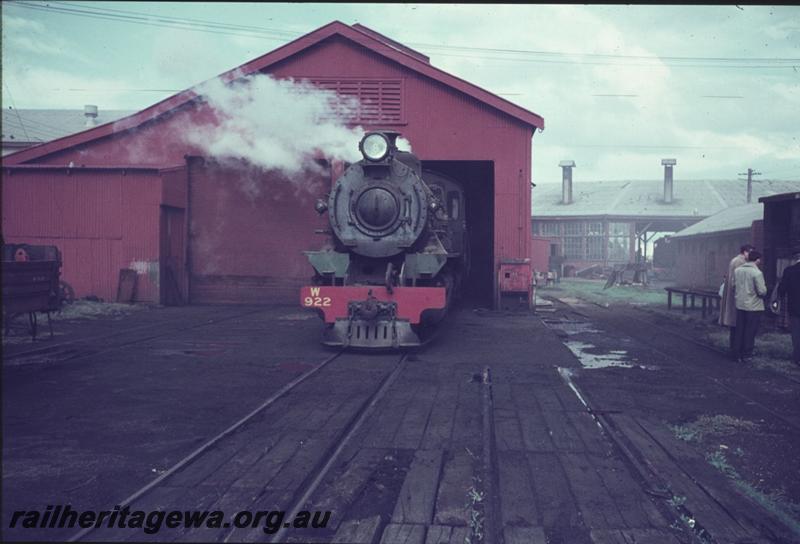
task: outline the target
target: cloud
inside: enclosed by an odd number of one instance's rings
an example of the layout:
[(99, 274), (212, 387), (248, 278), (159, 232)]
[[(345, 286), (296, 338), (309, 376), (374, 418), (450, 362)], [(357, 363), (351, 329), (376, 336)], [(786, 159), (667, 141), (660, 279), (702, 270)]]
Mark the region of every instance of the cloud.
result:
[(98, 77), (90, 74), (82, 75), (65, 71), (34, 66), (30, 67), (15, 65), (13, 69), (3, 66), (3, 75), (14, 88), (13, 94), (17, 108), (48, 109), (82, 109), (85, 104), (95, 104), (104, 109), (130, 109), (129, 105), (132, 93), (122, 90), (113, 90), (136, 87), (136, 82), (106, 77)]
[(89, 62), (86, 56), (77, 52), (75, 45), (51, 32), (42, 22), (3, 14), (2, 19), (3, 53), (3, 60), (4, 64), (12, 62), (22, 55), (33, 55), (39, 57), (69, 57), (71, 61), (76, 61), (84, 63)]

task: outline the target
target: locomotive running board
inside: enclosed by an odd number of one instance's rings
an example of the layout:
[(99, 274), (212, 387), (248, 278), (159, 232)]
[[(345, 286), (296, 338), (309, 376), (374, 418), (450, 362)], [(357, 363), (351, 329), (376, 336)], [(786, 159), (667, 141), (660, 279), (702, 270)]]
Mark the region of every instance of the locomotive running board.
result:
[(337, 319), (333, 325), (326, 328), (322, 343), (328, 346), (373, 349), (397, 349), (417, 347), (421, 345), (420, 337), (412, 330), (409, 322), (404, 320), (391, 320), (372, 321), (341, 319)]

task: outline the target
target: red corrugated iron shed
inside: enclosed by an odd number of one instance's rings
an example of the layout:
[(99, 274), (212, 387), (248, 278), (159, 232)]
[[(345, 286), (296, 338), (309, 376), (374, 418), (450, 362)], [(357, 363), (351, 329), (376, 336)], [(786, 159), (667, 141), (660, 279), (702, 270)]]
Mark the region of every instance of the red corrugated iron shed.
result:
[[(3, 231), (7, 241), (38, 243), (55, 239), (86, 240), (119, 239), (120, 223), (141, 222), (121, 245), (132, 249), (120, 257), (100, 249), (77, 255), (66, 278), (81, 287), (76, 291), (111, 298), (119, 267), (139, 267), (140, 279), (150, 286), (140, 293), (140, 300), (198, 302), (243, 301), (292, 301), (311, 271), (301, 251), (318, 247), (322, 240), (312, 231), (325, 225), (312, 208), (317, 195), (288, 191), (277, 174), (253, 170), (245, 173), (196, 156), (201, 153), (184, 142), (181, 133), (188, 126), (215, 123), (213, 114), (190, 88), (127, 118), (4, 157), (4, 178), (18, 180), (25, 189), (3, 181)], [(543, 123), (542, 117), (430, 65), (427, 57), (362, 26), (334, 22), (220, 76), (225, 81), (260, 72), (279, 78), (310, 79), (330, 88), (353, 82), (393, 92), (395, 121), (374, 126), (361, 122), (365, 128), (395, 128), (409, 140), (424, 164), (465, 181), (474, 205), (467, 211), (474, 228), (476, 273), (470, 286), (483, 299), (493, 297), (499, 262), (531, 258), (529, 224), (532, 135)], [(66, 208), (54, 221), (39, 203), (50, 201), (65, 190), (86, 205)], [(76, 214), (105, 216), (97, 231), (69, 233)], [(258, 177), (269, 195), (246, 195), (237, 187), (236, 176)], [(128, 163), (147, 170), (151, 183), (137, 186)], [(136, 187), (133, 201), (118, 197), (128, 187)], [(10, 219), (14, 212), (29, 217), (24, 221)], [(99, 167), (106, 167), (107, 176), (98, 181)], [(141, 263), (158, 263), (156, 273)], [(185, 166), (178, 176), (169, 168)]]

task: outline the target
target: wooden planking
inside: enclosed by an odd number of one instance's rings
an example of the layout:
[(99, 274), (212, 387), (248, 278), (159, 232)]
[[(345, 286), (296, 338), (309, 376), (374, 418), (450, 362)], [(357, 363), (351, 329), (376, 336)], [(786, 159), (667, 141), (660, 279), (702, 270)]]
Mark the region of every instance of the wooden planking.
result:
[[(271, 512), (288, 510), (293, 498), (293, 490), (274, 490), (268, 489), (256, 499), (249, 508), (250, 511), (267, 511)], [(228, 540), (232, 542), (264, 542), (267, 535), (264, 529), (266, 521), (262, 520), (262, 523), (258, 526), (239, 529), (233, 529)], [(202, 541), (207, 542), (213, 541), (205, 537)], [(200, 541), (199, 537), (195, 536), (195, 541)], [(280, 530), (279, 526), (276, 530)]]
[(530, 480), (527, 460), (523, 452), (499, 451), (497, 455), (498, 461), (500, 508), (503, 526), (534, 526), (539, 524), (539, 518), (536, 506), (536, 500)]
[(516, 411), (511, 409), (501, 409), (495, 408), (494, 413), (494, 425), (496, 446), (499, 451), (506, 451), (513, 450), (520, 451), (526, 448), (525, 446), (518, 416)]
[(381, 517), (377, 515), (369, 518), (356, 520), (351, 520), (344, 522), (331, 540), (332, 544), (372, 544), (376, 539), (381, 522)]
[(445, 459), (443, 470), (436, 501), (434, 523), (444, 525), (466, 526), (470, 521), (468, 492), (474, 486), (473, 477), (475, 473), (473, 465), (474, 459), (463, 449), (459, 449)]
[(450, 439), (452, 434), (458, 397), (458, 389), (453, 383), (446, 383), (439, 387), (422, 440), (420, 447), (424, 449), (444, 449), (449, 446)]
[(467, 539), (470, 535), (470, 530), (466, 527), (457, 527), (438, 525), (433, 525), (428, 528), (425, 544), (466, 544)]
[(314, 436), (300, 441), (298, 448), (292, 456), (269, 483), (269, 487), (276, 489), (285, 489), (290, 490), (297, 489), (323, 460), (323, 456), (327, 454), (333, 442), (331, 438)]
[(388, 525), (384, 531), (379, 544), (425, 544), (426, 528), (424, 525), (403, 524), (393, 524)]
[(537, 452), (554, 452), (555, 448), (553, 441), (547, 427), (545, 420), (540, 412), (528, 411), (521, 410), (519, 413), (519, 419), (524, 449), (528, 451)]
[(628, 527), (596, 471), (585, 454), (563, 453), (561, 459), (574, 496), (583, 516), (584, 522), (588, 528), (624, 528)]
[(243, 489), (257, 485), (264, 487), (279, 473), (282, 468), (300, 447), (300, 442), (301, 438), (297, 435), (287, 434), (282, 437), (275, 446), (268, 451), (255, 463), (238, 479), (231, 486)]
[(352, 458), (331, 477), (326, 478), (326, 485), (319, 490), (312, 498), (306, 510), (325, 511), (332, 511), (334, 516), (343, 514), (354, 500), (372, 476), (381, 460), (392, 451), (385, 449), (360, 449)]
[(439, 450), (418, 450), (415, 454), (409, 471), (405, 479), (392, 515), (392, 522), (404, 524), (431, 524), (442, 465), (443, 452)]
[(437, 395), (437, 388), (435, 385), (420, 383), (415, 386), (416, 392), (412, 400), (403, 417), (393, 441), (394, 447), (402, 449), (415, 449), (419, 447)]
[(578, 510), (571, 492), (567, 478), (556, 454), (552, 453), (530, 453), (526, 454), (531, 474), (531, 479), (542, 521), (543, 527), (568, 526), (577, 526), (581, 524)]
[(760, 527), (768, 526), (771, 532), (783, 533), (778, 537), (788, 539), (793, 538), (790, 532), (774, 514), (763, 508), (754, 508), (755, 503), (750, 501), (733, 487), (727, 477), (715, 470), (709, 470), (708, 461), (688, 444), (678, 439), (662, 424), (658, 424), (637, 418), (637, 423), (644, 428), (659, 445), (668, 450), (675, 463), (679, 463), (682, 470), (719, 504), (744, 528), (755, 538), (761, 533)]
[(544, 532), (541, 527), (506, 527), (504, 530), (504, 540), (505, 544), (547, 544), (547, 540)]
[(583, 442), (578, 434), (572, 426), (570, 420), (567, 416), (567, 412), (561, 411), (554, 411), (545, 409), (542, 414), (549, 434), (557, 451), (577, 453), (585, 451), (585, 447)]
[(612, 451), (612, 444), (604, 435), (594, 418), (585, 409), (582, 411), (570, 411), (565, 413), (572, 426), (581, 439), (587, 452), (602, 455), (610, 455)]
[(615, 425), (642, 455), (651, 471), (665, 481), (674, 495), (685, 497), (684, 507), (696, 517), (696, 521), (708, 530), (715, 539), (726, 541), (734, 541), (752, 536), (733, 518), (711, 498), (666, 455), (659, 445), (652, 440), (631, 417), (623, 414), (608, 415)]
[(481, 391), (478, 384), (470, 382), (459, 384), (459, 393), (454, 420), (454, 424), (451, 444), (454, 449), (467, 448), (474, 452), (480, 451), (482, 444), (481, 440), (482, 432), (482, 422)]
[(641, 487), (632, 477), (623, 463), (611, 457), (589, 455), (588, 459), (595, 468), (625, 521), (628, 527), (668, 527), (672, 520), (666, 520), (659, 512), (651, 500), (643, 491)]
[(362, 447), (382, 448), (391, 445), (393, 438), (402, 421), (402, 417), (413, 396), (411, 388), (395, 386), (391, 388), (385, 398), (376, 405), (376, 410), (369, 418), (359, 434)]
[(683, 541), (673, 533), (666, 529), (649, 529), (602, 530), (591, 530), (590, 535), (593, 544), (677, 544)]

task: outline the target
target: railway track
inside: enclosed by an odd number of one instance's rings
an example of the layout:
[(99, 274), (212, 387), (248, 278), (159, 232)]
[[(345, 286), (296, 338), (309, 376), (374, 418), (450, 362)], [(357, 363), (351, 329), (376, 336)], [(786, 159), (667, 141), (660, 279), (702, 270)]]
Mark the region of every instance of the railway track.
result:
[(61, 342), (28, 350), (3, 355), (3, 363), (13, 362), (8, 366), (22, 366), (26, 364), (42, 364), (56, 359), (60, 362), (76, 360), (110, 352), (148, 341), (200, 328), (218, 324), (223, 322), (256, 314), (264, 310), (259, 308), (213, 319), (202, 318), (188, 325), (170, 326), (163, 323), (148, 324), (119, 331)]
[[(269, 418), (262, 419), (269, 410), (283, 404), (291, 406), (308, 396), (301, 388), (315, 381), (317, 387), (322, 387), (332, 379), (324, 374), (335, 366), (353, 363), (360, 355), (338, 351), (316, 365), (261, 402), (258, 406), (204, 443), (152, 480), (125, 498), (109, 506), (128, 507), (152, 511), (160, 499), (149, 500), (152, 496), (192, 481), (202, 482), (208, 465), (203, 459), (218, 456), (226, 450), (238, 451), (236, 447), (230, 447), (229, 441), (247, 442), (242, 436), (262, 436), (270, 431), (264, 424)], [(372, 388), (365, 392), (356, 387), (350, 392), (337, 391), (338, 397), (350, 397), (350, 404), (356, 407), (333, 431), (335, 435), (315, 457), (312, 468), (307, 472), (299, 485), (287, 497), (291, 499), (283, 506), (290, 520), (299, 512), (339, 460), (342, 451), (346, 448), (401, 372), (408, 355), (404, 354), (382, 358), (384, 370)], [(112, 540), (135, 537), (134, 533), (124, 534), (110, 529), (90, 527), (75, 534), (69, 541), (73, 542), (87, 539)], [(212, 540), (223, 541), (247, 539), (247, 530), (227, 527), (223, 533), (216, 534)], [(273, 542), (282, 542), (288, 530), (284, 527), (269, 540)], [(265, 452), (263, 461), (272, 453), (280, 450), (280, 444)], [(260, 527), (249, 529), (262, 539), (264, 535)], [(309, 430), (306, 438), (309, 442), (314, 439), (315, 433)], [(200, 539), (209, 540), (210, 534), (205, 532)], [(245, 510), (249, 504), (241, 503), (239, 510)], [(316, 399), (317, 404), (325, 405), (324, 399)], [(257, 450), (246, 445), (240, 451), (247, 449)]]
[[(654, 352), (667, 359), (677, 366), (693, 375), (699, 376), (761, 410), (795, 430), (800, 430), (800, 424), (789, 419), (777, 411), (749, 395), (725, 383), (721, 380), (707, 372), (699, 371), (697, 366), (693, 365), (678, 357), (647, 342), (646, 347)], [(708, 352), (728, 358), (728, 353), (696, 339), (685, 335), (647, 319), (638, 320), (661, 333), (666, 333), (674, 337), (690, 343)], [(586, 314), (574, 309), (568, 304), (559, 300), (560, 303), (568, 307), (570, 312), (590, 321), (592, 318)], [(781, 375), (781, 378), (800, 385), (800, 381), (788, 376)], [(604, 311), (609, 309), (600, 306)]]

